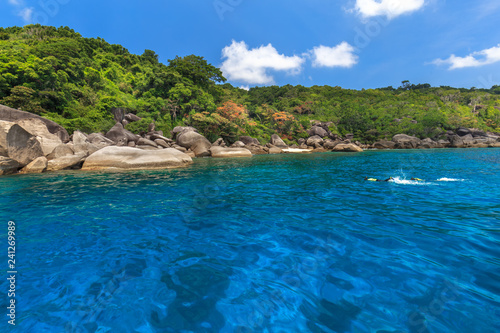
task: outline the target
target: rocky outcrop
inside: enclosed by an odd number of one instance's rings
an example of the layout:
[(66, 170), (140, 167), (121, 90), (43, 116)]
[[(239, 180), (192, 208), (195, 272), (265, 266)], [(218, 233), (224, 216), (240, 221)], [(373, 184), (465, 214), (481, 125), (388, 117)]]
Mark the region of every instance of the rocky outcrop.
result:
[(396, 143), (392, 141), (385, 140), (381, 140), (374, 143), (373, 143), (372, 147), (376, 149), (394, 149), (396, 145)]
[(87, 141), (100, 149), (101, 149), (108, 146), (114, 145), (114, 142), (103, 135), (99, 133), (93, 133), (87, 136)]
[(323, 146), (324, 141), (320, 136), (316, 135), (315, 136), (309, 137), (306, 142), (307, 146), (310, 146), (315, 148), (319, 148)]
[(333, 151), (340, 152), (363, 152), (363, 149), (356, 145), (352, 143), (347, 143), (349, 144), (337, 144), (333, 150)]
[(124, 119), (128, 121), (129, 123), (131, 122), (135, 122), (140, 120), (143, 119), (134, 114), (130, 113), (126, 114), (125, 113)]
[(85, 159), (87, 155), (84, 153), (79, 153), (77, 154), (64, 156), (51, 160), (48, 161), (47, 169), (45, 170), (50, 171), (55, 171), (74, 168), (78, 168), (82, 165), (81, 164)]
[(428, 138), (421, 140), (419, 147), (420, 148), (430, 149), (437, 148), (442, 148), (442, 146), (440, 144), (429, 138)]
[(307, 132), (310, 137), (317, 136), (321, 137), (319, 138), (329, 137), (331, 133), (330, 131), (320, 126), (314, 125), (316, 126), (311, 127)]
[(186, 126), (176, 126), (171, 132), (172, 135), (174, 139), (177, 139), (179, 135), (183, 133), (184, 132), (190, 131), (199, 132), (194, 127)]
[(211, 143), (205, 137), (198, 133), (192, 130), (185, 130), (177, 134), (176, 143), (181, 146), (194, 152), (196, 157), (210, 156), (210, 151)]
[(216, 146), (214, 146), (210, 148), (211, 154), (211, 156), (215, 158), (234, 157), (252, 157), (252, 153), (248, 149), (242, 148), (227, 148)]
[(156, 142), (143, 138), (141, 138), (135, 143), (139, 146), (144, 145), (153, 147), (158, 148), (158, 144)]
[(332, 150), (337, 144), (341, 143), (341, 141), (337, 140), (334, 141), (330, 139), (325, 139), (323, 143), (323, 147), (328, 150)]
[(224, 142), (223, 138), (218, 138), (213, 144), (212, 142), (212, 146), (216, 146), (225, 147), (226, 145), (225, 140)]
[(417, 148), (420, 144), (421, 140), (416, 137), (407, 135), (405, 134), (398, 134), (394, 136), (392, 140), (395, 144), (395, 148), (398, 149), (413, 149)]
[(24, 119), (37, 119), (45, 123), (48, 130), (51, 134), (54, 134), (58, 137), (64, 142), (69, 142), (69, 137), (68, 132), (63, 127), (56, 123), (52, 121), (31, 113), (15, 109), (2, 105), (0, 105), (0, 120), (12, 122), (17, 122)]
[(18, 162), (10, 158), (2, 156), (0, 156), (0, 175), (5, 175), (12, 174), (16, 173), (19, 167), (20, 167)]
[(252, 144), (248, 144), (250, 145), (245, 145), (244, 149), (245, 148), (248, 149), (254, 155), (260, 155), (267, 154), (269, 153), (269, 149), (268, 147), (264, 147), (259, 144), (260, 145)]
[(105, 137), (110, 140), (115, 144), (118, 146), (123, 146), (127, 145), (129, 140), (126, 132), (122, 123), (117, 123), (106, 133)]
[(66, 144), (62, 144), (58, 146), (48, 155), (47, 154), (47, 159), (50, 160), (56, 159), (61, 157), (74, 154), (74, 150), (68, 145)]
[(192, 158), (175, 149), (170, 148), (151, 151), (128, 147), (122, 147), (110, 146), (102, 149), (88, 157), (83, 165), (82, 170), (127, 170), (150, 169), (159, 169), (184, 167), (192, 163)]
[(234, 148), (240, 148), (245, 147), (246, 144), (243, 142), (241, 141), (237, 141), (235, 142), (229, 147)]
[(471, 133), (470, 129), (466, 128), (459, 128), (456, 130), (456, 134), (461, 137), (466, 135), (471, 134)]
[(22, 166), (24, 166), (28, 164), (36, 158), (44, 155), (39, 142), (35, 137), (20, 126), (12, 122), (0, 121), (0, 154), (15, 160)]
[(161, 139), (155, 139), (154, 141), (159, 147), (166, 148), (170, 148), (170, 146), (165, 140)]
[(282, 148), (288, 148), (288, 147), (284, 141), (276, 134), (273, 134), (271, 137), (270, 143), (274, 146)]
[(46, 169), (48, 165), (48, 161), (46, 157), (42, 156), (37, 158), (30, 163), (26, 166), (19, 172), (22, 174), (26, 174), (41, 173), (46, 170)]
[(41, 147), (44, 155), (50, 154), (58, 145), (63, 144), (62, 140), (57, 135), (50, 133), (44, 121), (39, 118), (26, 118), (17, 121), (16, 123), (29, 133), (34, 136), (35, 136)]
[(251, 136), (242, 136), (238, 139), (245, 144), (243, 145), (249, 145), (253, 144), (256, 145), (260, 145), (260, 141), (259, 143), (258, 139), (250, 137)]

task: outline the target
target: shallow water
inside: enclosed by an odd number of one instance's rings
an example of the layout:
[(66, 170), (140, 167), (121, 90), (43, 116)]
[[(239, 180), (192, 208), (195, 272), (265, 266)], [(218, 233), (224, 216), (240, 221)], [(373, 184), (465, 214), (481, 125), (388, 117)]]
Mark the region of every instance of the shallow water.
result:
[[(431, 332), (500, 332), (500, 149), (468, 149), (459, 150), (370, 151), (359, 154), (329, 153), (306, 155), (255, 156), (247, 159), (196, 159), (193, 166), (175, 170), (110, 173), (71, 172), (0, 177), (1, 238), (6, 239), (7, 221), (15, 220), (17, 229), (17, 331), (22, 332)], [(393, 182), (366, 182), (364, 176), (382, 179), (394, 177)], [(5, 314), (0, 332), (10, 332)], [(2, 278), (1, 290), (8, 290), (7, 282)], [(5, 291), (2, 304), (8, 304)], [(425, 181), (410, 181), (411, 176)]]

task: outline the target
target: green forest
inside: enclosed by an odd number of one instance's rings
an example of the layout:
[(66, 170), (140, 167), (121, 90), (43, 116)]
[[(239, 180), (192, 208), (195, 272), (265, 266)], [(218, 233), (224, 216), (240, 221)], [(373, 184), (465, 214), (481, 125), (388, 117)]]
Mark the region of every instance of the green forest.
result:
[(168, 60), (168, 64), (161, 64), (155, 51), (147, 50), (141, 55), (132, 54), (123, 46), (110, 44), (100, 38), (85, 38), (70, 28), (35, 25), (22, 27), (0, 28), (0, 104), (35, 113), (59, 123), (71, 133), (75, 130), (86, 132), (106, 132), (115, 124), (110, 110), (115, 107), (125, 108), (143, 119), (138, 122), (127, 124), (127, 128), (136, 133), (147, 130), (148, 123), (155, 122), (156, 128), (167, 133), (175, 126), (188, 125), (195, 127), (211, 141), (221, 136), (229, 143), (236, 141), (241, 134), (255, 137), (265, 144), (273, 133), (278, 133), (287, 143), (306, 137), (312, 121), (331, 122), (330, 130), (338, 135), (353, 134), (355, 139), (367, 144), (402, 133), (424, 138), (438, 139), (448, 130), (464, 127), (500, 132), (500, 86), (494, 86), (489, 89), (467, 89), (444, 86), (432, 87), (428, 84), (413, 84), (405, 80), (398, 88), (389, 87), (374, 89), (352, 90), (328, 86), (280, 86), (254, 87), (248, 91), (228, 84), (220, 69), (210, 64), (201, 56), (191, 55)]

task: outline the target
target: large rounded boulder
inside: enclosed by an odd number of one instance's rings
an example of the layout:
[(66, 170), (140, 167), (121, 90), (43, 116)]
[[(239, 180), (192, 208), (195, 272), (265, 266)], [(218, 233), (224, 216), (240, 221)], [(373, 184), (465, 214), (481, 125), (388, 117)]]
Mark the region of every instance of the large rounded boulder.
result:
[(177, 135), (177, 139), (176, 140), (178, 145), (187, 149), (191, 149), (194, 153), (196, 157), (210, 156), (210, 151), (211, 145), (210, 141), (200, 134), (192, 130), (184, 131)]
[(0, 175), (5, 175), (12, 174), (16, 173), (19, 167), (19, 163), (16, 161), (10, 158), (2, 156), (0, 156)]
[(85, 161), (81, 170), (129, 170), (152, 169), (160, 169), (184, 167), (192, 163), (191, 157), (173, 148), (150, 150), (145, 150), (129, 147), (110, 146), (102, 149), (89, 156)]
[(25, 166), (38, 157), (44, 156), (42, 148), (36, 137), (28, 132), (19, 125), (12, 122), (0, 121), (0, 154), (6, 157), (16, 160), (21, 166)]
[(307, 132), (310, 137), (314, 136), (318, 136), (322, 138), (329, 136), (330, 133), (320, 126), (313, 126), (312, 128), (307, 131)]
[(218, 146), (214, 146), (210, 149), (212, 157), (216, 158), (231, 157), (252, 157), (252, 155), (251, 151), (245, 148), (227, 148)]
[(11, 122), (17, 122), (23, 119), (37, 119), (44, 122), (49, 132), (56, 135), (58, 137), (65, 143), (69, 141), (69, 137), (68, 133), (65, 128), (58, 124), (52, 121), (29, 112), (27, 112), (15, 109), (2, 105), (0, 105), (0, 120)]
[(405, 134), (396, 134), (398, 135), (394, 135), (392, 140), (395, 144), (395, 148), (398, 149), (414, 149), (418, 147), (421, 143), (421, 140), (416, 137), (407, 135)]
[(240, 136), (239, 141), (243, 142), (246, 145), (252, 145), (250, 144), (260, 145), (260, 141), (259, 143), (258, 139), (250, 137), (251, 136)]
[(363, 149), (356, 145), (352, 143), (347, 143), (349, 144), (337, 144), (333, 149), (333, 151), (340, 152), (363, 152)]
[(44, 155), (50, 154), (55, 148), (63, 143), (59, 136), (55, 134), (50, 133), (45, 123), (41, 119), (35, 118), (25, 118), (27, 119), (22, 119), (16, 122), (19, 125), (29, 133), (35, 136), (41, 147)]
[(284, 141), (276, 134), (273, 134), (271, 137), (270, 143), (275, 146), (277, 147), (284, 148), (288, 148), (288, 147)]

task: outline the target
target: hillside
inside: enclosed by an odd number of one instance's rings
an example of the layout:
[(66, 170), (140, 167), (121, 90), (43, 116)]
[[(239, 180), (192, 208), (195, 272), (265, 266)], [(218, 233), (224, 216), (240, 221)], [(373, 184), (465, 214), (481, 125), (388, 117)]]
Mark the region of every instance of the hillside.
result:
[(110, 44), (100, 38), (85, 38), (68, 27), (58, 28), (36, 25), (22, 27), (0, 28), (0, 104), (32, 112), (57, 122), (72, 132), (77, 129), (86, 132), (107, 131), (114, 123), (110, 108), (123, 106), (143, 120), (128, 125), (128, 129), (135, 132), (145, 131), (149, 123), (154, 121), (157, 128), (167, 133), (176, 125), (190, 125), (196, 127), (212, 141), (221, 136), (231, 143), (241, 135), (250, 135), (266, 142), (274, 132), (286, 140), (295, 140), (306, 136), (312, 120), (330, 122), (330, 130), (340, 135), (353, 133), (355, 139), (368, 143), (400, 133), (404, 133), (421, 137), (439, 138), (447, 130), (462, 127), (476, 128), (489, 131), (500, 131), (500, 87), (495, 86), (490, 89), (458, 89), (450, 87), (431, 87), (427, 84), (412, 84), (404, 80), (401, 86), (357, 91), (327, 86), (276, 86), (252, 88), (248, 91), (234, 87), (226, 82), (221, 71), (207, 62), (203, 57), (193, 55), (169, 60), (168, 65), (160, 63), (156, 52), (146, 49), (142, 55), (132, 54), (122, 46)]

